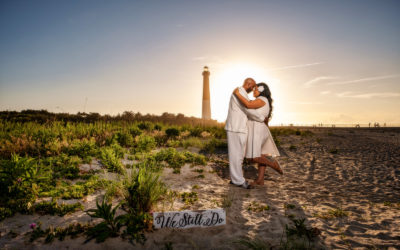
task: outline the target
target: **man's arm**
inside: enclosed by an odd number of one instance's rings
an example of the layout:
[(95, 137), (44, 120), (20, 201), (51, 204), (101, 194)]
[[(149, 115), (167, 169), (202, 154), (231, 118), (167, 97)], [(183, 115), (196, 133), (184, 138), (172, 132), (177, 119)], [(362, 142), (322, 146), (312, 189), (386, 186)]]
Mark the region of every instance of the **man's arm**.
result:
[[(264, 116), (259, 114), (255, 109), (248, 109), (245, 107), (243, 105), (233, 93), (234, 99), (240, 109), (247, 115), (248, 119), (253, 120), (259, 122), (264, 122), (265, 117)], [(249, 100), (246, 92), (243, 87), (239, 87), (239, 93), (244, 97)]]

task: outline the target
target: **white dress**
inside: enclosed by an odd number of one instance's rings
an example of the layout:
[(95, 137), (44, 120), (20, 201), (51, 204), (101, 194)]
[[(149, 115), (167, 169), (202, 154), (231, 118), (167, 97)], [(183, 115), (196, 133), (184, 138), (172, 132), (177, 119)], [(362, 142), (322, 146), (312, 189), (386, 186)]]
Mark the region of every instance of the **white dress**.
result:
[[(260, 157), (262, 154), (274, 156), (281, 156), (276, 146), (271, 133), (267, 125), (263, 122), (259, 122), (252, 120), (248, 120), (247, 123), (248, 133), (245, 158), (253, 158)], [(267, 98), (263, 96), (256, 97), (262, 100), (267, 104), (255, 110), (264, 116), (264, 118), (268, 116), (270, 108), (269, 107), (269, 102)]]

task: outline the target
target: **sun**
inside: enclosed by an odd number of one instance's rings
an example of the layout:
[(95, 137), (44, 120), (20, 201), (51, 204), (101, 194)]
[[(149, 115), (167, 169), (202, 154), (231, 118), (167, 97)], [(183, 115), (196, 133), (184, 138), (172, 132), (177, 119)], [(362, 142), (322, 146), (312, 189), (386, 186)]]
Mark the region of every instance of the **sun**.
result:
[[(268, 73), (266, 69), (258, 65), (247, 63), (238, 62), (240, 63), (231, 63), (227, 64), (211, 73), (210, 79), (211, 105), (212, 114), (212, 118), (217, 120), (221, 122), (225, 121), (227, 114), (230, 97), (234, 89), (235, 88), (242, 85), (245, 78), (250, 77), (254, 79), (257, 83), (264, 82), (268, 84), (271, 89), (272, 85), (277, 81), (271, 77)], [(252, 94), (248, 95), (253, 100)]]

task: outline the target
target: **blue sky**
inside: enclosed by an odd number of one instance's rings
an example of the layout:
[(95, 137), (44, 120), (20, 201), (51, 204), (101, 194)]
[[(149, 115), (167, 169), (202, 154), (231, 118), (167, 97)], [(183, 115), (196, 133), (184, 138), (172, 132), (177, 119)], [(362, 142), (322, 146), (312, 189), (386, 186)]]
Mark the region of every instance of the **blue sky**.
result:
[(210, 80), (212, 117), (221, 121), (225, 119), (229, 97), (234, 87), (240, 85), (245, 77), (250, 76), (269, 84), (274, 100), (274, 115), (271, 123), (362, 123), (375, 122), (400, 123), (400, 32), (400, 1), (367, 1), (363, 0), (337, 1), (83, 1), (0, 1), (0, 110), (45, 109), (50, 111), (75, 113), (80, 111), (116, 114), (128, 110), (136, 112), (158, 114), (166, 112), (197, 116), (201, 116), (202, 66), (209, 65), (211, 73)]

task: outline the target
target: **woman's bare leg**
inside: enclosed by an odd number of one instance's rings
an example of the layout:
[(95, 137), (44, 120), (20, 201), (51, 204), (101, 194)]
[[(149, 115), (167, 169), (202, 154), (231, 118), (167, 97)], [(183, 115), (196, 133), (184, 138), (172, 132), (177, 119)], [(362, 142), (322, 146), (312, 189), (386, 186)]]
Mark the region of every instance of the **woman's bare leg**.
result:
[(261, 157), (254, 158), (253, 160), (258, 163), (260, 163), (264, 165), (266, 165), (270, 167), (276, 171), (280, 174), (283, 175), (283, 172), (278, 162), (270, 157), (266, 155), (262, 155)]
[(256, 185), (262, 185), (260, 186), (264, 185), (264, 175), (266, 166), (262, 164), (258, 163), (257, 164), (258, 170), (258, 174), (257, 179), (252, 182), (251, 185), (255, 186)]

